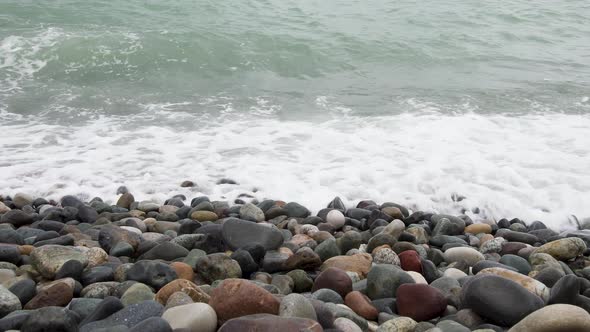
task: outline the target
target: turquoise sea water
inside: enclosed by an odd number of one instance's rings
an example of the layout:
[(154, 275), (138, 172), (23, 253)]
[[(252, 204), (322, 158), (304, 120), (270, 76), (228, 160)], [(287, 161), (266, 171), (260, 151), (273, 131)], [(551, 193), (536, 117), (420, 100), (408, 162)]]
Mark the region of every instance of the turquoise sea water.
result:
[[(567, 216), (590, 217), (590, 139), (590, 4), (586, 1), (368, 1), (134, 1), (40, 1), (4, 0), (0, 2), (0, 180), (0, 192), (11, 193), (22, 191), (57, 197), (69, 193), (114, 199), (116, 187), (125, 183), (138, 198), (160, 200), (181, 190), (177, 184), (191, 178), (199, 184), (189, 195), (204, 194), (230, 198), (257, 188), (257, 196), (296, 200), (318, 209), (336, 194), (351, 203), (360, 199), (392, 200), (422, 209), (445, 211), (480, 210), (479, 218), (519, 217), (562, 225)], [(234, 177), (240, 186), (215, 186), (219, 177)], [(468, 197), (460, 202), (452, 202), (454, 192)]]

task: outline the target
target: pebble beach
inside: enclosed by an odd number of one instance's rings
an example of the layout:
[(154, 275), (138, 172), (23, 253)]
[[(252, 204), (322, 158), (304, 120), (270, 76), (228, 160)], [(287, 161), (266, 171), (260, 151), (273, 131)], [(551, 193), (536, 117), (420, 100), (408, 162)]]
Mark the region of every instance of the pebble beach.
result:
[(228, 331), (455, 332), (523, 332), (590, 331), (590, 225), (580, 224), (577, 230), (561, 231), (549, 229), (543, 222), (515, 219), (485, 220), (474, 223), (468, 216), (413, 211), (393, 202), (360, 201), (356, 206), (345, 206), (340, 198), (327, 198), (325, 208), (313, 213), (296, 202), (248, 197), (229, 202), (177, 195), (162, 203), (139, 201), (124, 187), (115, 195), (104, 199), (116, 204), (108, 204), (98, 197), (86, 202), (70, 195), (55, 201), (20, 193), (13, 196), (0, 196), (0, 331), (131, 331), (154, 332), (182, 331), (201, 332)]

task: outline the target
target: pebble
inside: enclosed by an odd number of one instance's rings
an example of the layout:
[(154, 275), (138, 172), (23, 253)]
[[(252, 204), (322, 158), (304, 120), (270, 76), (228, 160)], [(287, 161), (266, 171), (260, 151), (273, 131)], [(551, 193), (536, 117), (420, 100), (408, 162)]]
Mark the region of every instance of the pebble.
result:
[(394, 297), (399, 286), (408, 283), (413, 284), (414, 280), (411, 276), (401, 269), (391, 265), (380, 264), (373, 266), (368, 274), (367, 281), (367, 296), (372, 300), (376, 299)]
[(94, 321), (84, 325), (80, 328), (80, 332), (89, 332), (99, 328), (111, 328), (118, 325), (124, 325), (128, 327), (132, 327), (151, 317), (160, 316), (163, 312), (163, 306), (155, 301), (145, 301), (140, 303), (130, 305), (101, 320)]
[(587, 248), (586, 243), (582, 239), (574, 237), (570, 237), (553, 241), (545, 244), (536, 249), (533, 253), (545, 253), (550, 255), (556, 259), (564, 261), (574, 258), (580, 255), (585, 252)]
[(333, 257), (325, 261), (322, 265), (320, 269), (323, 271), (330, 267), (335, 267), (345, 271), (358, 273), (362, 278), (366, 278), (369, 271), (371, 269), (372, 259), (371, 255), (365, 253), (361, 253), (348, 256), (339, 256)]
[(448, 249), (444, 253), (444, 258), (447, 263), (463, 262), (470, 266), (473, 266), (480, 261), (486, 260), (485, 259), (484, 255), (478, 251), (472, 248), (468, 247), (457, 247)]
[(24, 332), (36, 332), (53, 331), (74, 332), (78, 331), (76, 315), (71, 311), (64, 308), (54, 307), (46, 307), (33, 311), (23, 323), (20, 330)]
[(126, 275), (126, 280), (134, 280), (145, 284), (156, 289), (158, 289), (177, 278), (176, 272), (169, 266), (163, 263), (155, 261), (139, 261), (127, 270)]
[(18, 297), (7, 289), (4, 286), (0, 285), (0, 318), (1, 318), (10, 313), (14, 311), (22, 309), (21, 303)]
[[(275, 200), (257, 201), (256, 197), (241, 197), (233, 204), (198, 196), (185, 206), (186, 197), (178, 195), (166, 200), (164, 204), (137, 200), (127, 191), (122, 191), (115, 206), (98, 197), (86, 202), (69, 195), (57, 203), (20, 194), (0, 203), (0, 315), (0, 330), (44, 330), (52, 329), (102, 332), (113, 331), (159, 332), (178, 331), (264, 331), (289, 330), (328, 331), (477, 331), (530, 330), (520, 324), (546, 320), (538, 330), (589, 329), (580, 322), (589, 319), (581, 313), (590, 312), (590, 250), (590, 231), (585, 230), (557, 233), (538, 221), (526, 224), (518, 219), (474, 222), (468, 217), (409, 211), (401, 205), (364, 200), (349, 210), (338, 197), (315, 215), (300, 204)], [(36, 314), (41, 311), (53, 314), (52, 319), (44, 321)], [(566, 312), (552, 316), (546, 308)]]
[(300, 318), (287, 318), (265, 314), (254, 314), (232, 319), (221, 326), (218, 332), (248, 332), (253, 331), (260, 332), (291, 331), (322, 332), (323, 330), (321, 326), (318, 322), (308, 319)]
[(180, 305), (166, 310), (162, 316), (163, 319), (168, 322), (173, 331), (200, 332), (212, 332), (216, 331), (217, 325), (217, 315), (214, 309), (209, 305), (205, 303), (194, 303), (190, 304)]
[(77, 247), (72, 247), (56, 245), (47, 245), (45, 246), (36, 248), (32, 251), (30, 256), (33, 267), (43, 276), (48, 279), (53, 279), (57, 271), (68, 261), (73, 260), (77, 260), (84, 266), (88, 265), (89, 262), (88, 257), (82, 250), (77, 249)]
[(222, 228), (222, 236), (224, 241), (228, 244), (231, 249), (237, 249), (249, 245), (254, 245), (258, 244), (264, 247), (265, 250), (273, 250), (278, 248), (283, 243), (284, 239), (282, 233), (276, 228), (270, 225), (266, 226), (248, 221), (232, 218), (224, 222)]
[(344, 271), (338, 268), (330, 267), (323, 271), (317, 276), (315, 280), (312, 289), (312, 293), (320, 289), (325, 288), (331, 289), (338, 293), (343, 299), (348, 293), (352, 291), (352, 281), (348, 274)]
[(144, 284), (140, 283), (135, 283), (125, 291), (121, 297), (121, 301), (125, 307), (132, 304), (136, 304), (141, 302), (150, 300), (154, 300), (155, 295), (150, 287)]
[(248, 281), (240, 279), (226, 279), (219, 284), (212, 292), (209, 302), (217, 314), (220, 325), (233, 318), (249, 315), (263, 313), (278, 315), (280, 303), (270, 292)]
[(511, 280), (519, 284), (530, 292), (540, 297), (545, 303), (549, 301), (550, 290), (547, 286), (540, 282), (532, 278), (517, 272), (497, 267), (482, 269), (478, 274), (479, 275), (491, 274), (500, 276)]
[(331, 210), (326, 216), (326, 222), (332, 226), (335, 230), (338, 230), (342, 228), (345, 224), (345, 217), (343, 213), (341, 211), (337, 210)]
[(590, 331), (590, 314), (585, 310), (573, 305), (565, 304), (552, 304), (533, 312), (517, 323), (507, 332), (526, 332), (530, 331), (539, 332), (570, 331)]
[(292, 318), (305, 318), (314, 320), (318, 320), (317, 319), (316, 313), (312, 305), (307, 298), (300, 294), (293, 293), (286, 296), (282, 298), (279, 309), (279, 316), (283, 317)]
[(344, 302), (348, 307), (352, 309), (355, 313), (364, 318), (368, 320), (376, 320), (378, 316), (379, 312), (373, 305), (370, 299), (365, 295), (358, 291), (352, 291), (345, 296)]
[(380, 325), (376, 331), (377, 332), (413, 332), (418, 323), (412, 319), (408, 317), (399, 317), (387, 321)]
[(396, 305), (398, 314), (411, 318), (418, 322), (430, 320), (440, 316), (445, 310), (447, 306), (447, 301), (443, 293), (436, 288), (425, 284), (404, 284), (399, 286), (396, 292)]
[(511, 326), (515, 324), (527, 315), (536, 310), (543, 307), (544, 303), (542, 299), (530, 292), (519, 284), (511, 280), (495, 275), (490, 274), (486, 275), (479, 275), (468, 281), (466, 285), (462, 287), (461, 298), (462, 307), (472, 310), (482, 317), (495, 324), (503, 326)]

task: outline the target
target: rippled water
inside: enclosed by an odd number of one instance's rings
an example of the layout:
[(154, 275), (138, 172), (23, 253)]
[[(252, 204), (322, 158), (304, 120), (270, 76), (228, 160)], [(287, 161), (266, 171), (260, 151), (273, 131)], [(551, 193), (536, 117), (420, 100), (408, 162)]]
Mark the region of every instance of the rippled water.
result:
[[(412, 1), (245, 1), (220, 2), (178, 0), (40, 1), (2, 0), (0, 8), (0, 192), (11, 194), (21, 191), (52, 197), (71, 194), (114, 200), (116, 187), (126, 184), (138, 199), (162, 200), (174, 193), (232, 198), (245, 191), (256, 196), (298, 201), (317, 210), (338, 194), (350, 204), (364, 198), (408, 204), (417, 209), (467, 213), (476, 218), (520, 217), (528, 221), (539, 219), (566, 228), (568, 215), (590, 218), (590, 4), (586, 1), (439, 1), (428, 3)], [(178, 184), (187, 178), (196, 181), (198, 188), (180, 189)], [(220, 177), (234, 178), (240, 185), (214, 185)], [(453, 193), (467, 197), (458, 203), (452, 200)]]

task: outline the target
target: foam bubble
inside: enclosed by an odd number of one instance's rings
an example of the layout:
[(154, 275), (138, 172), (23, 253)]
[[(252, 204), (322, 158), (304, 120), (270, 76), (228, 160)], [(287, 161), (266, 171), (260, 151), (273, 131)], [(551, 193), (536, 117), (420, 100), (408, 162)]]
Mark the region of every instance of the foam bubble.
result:
[[(184, 108), (191, 106), (182, 102), (145, 105), (152, 111), (126, 117), (102, 116), (76, 127), (45, 123), (33, 120), (3, 124), (0, 133), (0, 186), (6, 194), (25, 192), (55, 199), (67, 194), (79, 194), (85, 197), (100, 196), (113, 203), (117, 186), (126, 185), (139, 200), (152, 199), (160, 202), (174, 194), (183, 193), (190, 197), (202, 194), (230, 200), (245, 192), (259, 197), (297, 201), (316, 210), (325, 206), (332, 197), (339, 195), (351, 206), (361, 199), (398, 202), (416, 209), (455, 213), (465, 210), (474, 218), (521, 218), (527, 221), (541, 220), (557, 228), (572, 227), (565, 223), (571, 213), (582, 219), (590, 215), (590, 150), (586, 139), (590, 116), (582, 114), (557, 114), (511, 116), (498, 114), (486, 115), (467, 112), (453, 115), (443, 114), (431, 108), (426, 112), (368, 117), (341, 115), (322, 122), (280, 121), (274, 116), (263, 116), (273, 108), (262, 98), (257, 105), (264, 111), (233, 112), (230, 101), (225, 113), (215, 116), (173, 112), (175, 107)], [(158, 126), (159, 122), (147, 121), (147, 125), (138, 125), (143, 117), (160, 118), (177, 117), (178, 125)], [(239, 185), (215, 185), (222, 176), (239, 181)], [(179, 184), (187, 178), (197, 183), (198, 188), (179, 188)], [(457, 202), (452, 198), (460, 195), (467, 198)]]

